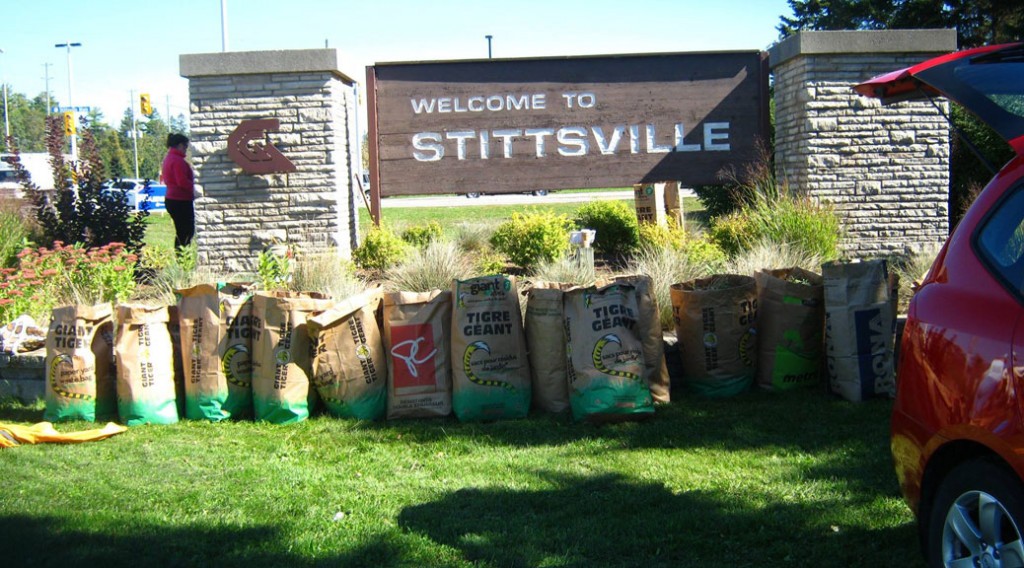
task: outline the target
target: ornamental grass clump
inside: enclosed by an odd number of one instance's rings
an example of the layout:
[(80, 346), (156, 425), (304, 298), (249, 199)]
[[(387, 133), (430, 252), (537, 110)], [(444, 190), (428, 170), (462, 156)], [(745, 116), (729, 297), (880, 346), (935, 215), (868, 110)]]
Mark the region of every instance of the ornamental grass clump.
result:
[(410, 256), (403, 262), (385, 271), (385, 288), (396, 291), (427, 292), (438, 289), (446, 290), (450, 288), (453, 280), (464, 280), (476, 276), (473, 263), (454, 243), (446, 241), (435, 241), (430, 243), (418, 254)]
[(18, 267), (2, 269), (4, 279), (0, 284), (0, 322), (6, 324), (22, 314), (28, 314), (41, 324), (48, 322), (52, 308), (66, 304), (90, 304), (102, 302), (120, 302), (128, 299), (134, 291), (136, 284), (134, 275), (138, 257), (126, 250), (124, 243), (114, 243), (87, 249), (79, 245), (65, 245), (58, 241), (51, 247), (25, 248), (18, 255)]
[(811, 272), (820, 273), (822, 264), (827, 260), (821, 255), (795, 244), (764, 239), (755, 243), (749, 248), (742, 251), (728, 261), (725, 271), (733, 274), (752, 275), (761, 270), (765, 270), (798, 267)]

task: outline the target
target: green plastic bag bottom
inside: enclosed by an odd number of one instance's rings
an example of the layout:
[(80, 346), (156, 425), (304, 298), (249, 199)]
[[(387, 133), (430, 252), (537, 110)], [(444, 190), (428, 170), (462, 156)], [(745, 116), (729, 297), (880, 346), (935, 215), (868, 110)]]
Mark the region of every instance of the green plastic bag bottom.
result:
[(708, 398), (726, 398), (738, 395), (748, 390), (752, 385), (754, 378), (754, 374), (750, 374), (727, 378), (715, 378), (697, 379), (687, 378), (686, 384), (689, 391), (697, 395)]
[(572, 390), (570, 394), (570, 403), (574, 419), (578, 421), (597, 415), (616, 415), (620, 416), (649, 414), (654, 412), (653, 400), (648, 387), (643, 382), (625, 379), (607, 378), (592, 380), (586, 390)]
[(489, 387), (488, 391), (472, 387), (466, 392), (453, 393), (452, 404), (455, 415), (461, 421), (482, 421), (525, 418), (528, 414), (531, 400), (531, 389), (521, 388), (513, 390), (502, 387)]
[(288, 424), (300, 422), (306, 420), (309, 416), (310, 405), (305, 398), (298, 402), (279, 400), (264, 400), (258, 397), (254, 397), (255, 419), (275, 424)]
[(88, 422), (105, 421), (117, 418), (117, 408), (116, 401), (112, 399), (84, 400), (72, 400), (57, 395), (57, 399), (47, 395), (45, 402), (46, 406), (44, 412), (43, 419), (48, 422), (59, 422), (80, 420)]
[(336, 399), (320, 395), (329, 414), (342, 418), (351, 418), (361, 420), (378, 420), (384, 417), (386, 410), (386, 389), (380, 389), (349, 401)]
[(126, 401), (118, 400), (117, 406), (121, 422), (128, 426), (136, 426), (146, 424), (173, 424), (178, 422), (179, 418), (176, 398), (159, 401)]
[(237, 419), (250, 418), (253, 412), (252, 392), (247, 389), (234, 389), (230, 388), (225, 392), (220, 393), (216, 396), (211, 397), (197, 396), (185, 396), (185, 417), (191, 420), (198, 420), (219, 421), (231, 418)]

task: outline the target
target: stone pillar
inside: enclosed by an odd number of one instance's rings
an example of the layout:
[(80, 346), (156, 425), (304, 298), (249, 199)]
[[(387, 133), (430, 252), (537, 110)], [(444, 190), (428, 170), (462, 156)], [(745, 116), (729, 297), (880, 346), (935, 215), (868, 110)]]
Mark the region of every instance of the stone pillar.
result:
[[(304, 251), (333, 245), (347, 258), (357, 240), (358, 211), (353, 182), (354, 160), (360, 159), (355, 146), (356, 102), (353, 92), (354, 82), (339, 70), (337, 50), (331, 49), (301, 50), (180, 55), (180, 74), (189, 80), (192, 161), (202, 195), (196, 202), (196, 231), (200, 265), (222, 272), (254, 271), (258, 254), (270, 244), (289, 243)], [(294, 172), (258, 175), (245, 173), (227, 154), (228, 138), (243, 120), (278, 119), (281, 129), (267, 134), (267, 140), (297, 167)]]
[[(800, 32), (772, 47), (769, 54), (773, 73), (776, 126), (775, 155), (777, 178), (821, 201), (832, 203), (842, 218), (845, 234), (842, 246), (850, 256), (864, 258), (892, 253), (915, 252), (930, 244), (943, 241), (948, 233), (948, 201), (950, 177), (949, 125), (938, 109), (929, 102), (905, 102), (883, 108), (876, 99), (864, 98), (851, 89), (856, 84), (880, 74), (904, 68), (956, 49), (956, 30), (891, 30), (867, 31)], [(948, 116), (948, 102), (937, 98), (938, 107)]]

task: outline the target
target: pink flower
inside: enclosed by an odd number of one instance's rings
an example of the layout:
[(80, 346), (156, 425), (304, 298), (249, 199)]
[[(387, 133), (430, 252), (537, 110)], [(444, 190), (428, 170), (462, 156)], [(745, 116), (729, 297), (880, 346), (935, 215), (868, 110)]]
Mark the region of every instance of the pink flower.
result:
[(43, 271), (42, 271), (41, 275), (44, 277), (50, 277), (54, 276), (58, 274), (58, 271), (55, 269), (47, 269)]
[(8, 305), (14, 303), (14, 300), (5, 298), (4, 299), (0, 299), (0, 306)]
[(127, 268), (128, 267), (117, 265), (116, 264), (113, 268), (114, 271), (119, 272), (125, 271)]

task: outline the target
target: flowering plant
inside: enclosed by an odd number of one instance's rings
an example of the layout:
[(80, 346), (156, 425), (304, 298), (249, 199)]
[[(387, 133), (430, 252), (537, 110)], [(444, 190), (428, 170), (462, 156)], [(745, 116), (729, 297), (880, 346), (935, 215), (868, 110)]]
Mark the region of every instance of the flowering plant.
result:
[(21, 314), (28, 314), (41, 323), (49, 320), (51, 310), (58, 305), (73, 303), (119, 302), (128, 299), (135, 289), (134, 274), (138, 257), (126, 250), (124, 243), (112, 243), (99, 247), (86, 249), (79, 245), (66, 245), (58, 241), (51, 247), (25, 248), (17, 255), (18, 267), (0, 270), (3, 278), (0, 282), (0, 325), (8, 323)]

